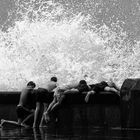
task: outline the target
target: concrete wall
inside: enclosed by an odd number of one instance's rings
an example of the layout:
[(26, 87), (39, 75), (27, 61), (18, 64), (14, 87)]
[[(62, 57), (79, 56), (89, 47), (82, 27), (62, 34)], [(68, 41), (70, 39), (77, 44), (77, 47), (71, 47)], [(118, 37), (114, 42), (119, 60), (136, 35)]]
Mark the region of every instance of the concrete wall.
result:
[[(85, 125), (103, 126), (105, 122), (106, 127), (107, 126), (120, 126), (120, 100), (118, 96), (114, 94), (106, 93), (101, 93), (100, 95), (96, 96), (91, 96), (89, 103), (85, 103), (84, 98), (85, 98), (85, 94), (68, 94), (65, 99), (62, 103), (62, 105), (59, 109), (57, 113), (57, 115), (59, 119), (61, 124), (76, 125), (87, 124)], [(16, 112), (16, 106), (18, 103), (20, 92), (0, 92), (0, 119), (4, 118), (5, 119), (12, 120), (16, 120), (17, 119)]]
[(16, 111), (16, 106), (18, 103), (20, 95), (20, 92), (0, 92), (0, 119), (16, 120), (17, 120)]
[[(140, 79), (126, 79), (123, 84), (121, 88), (121, 99), (119, 96), (105, 92), (100, 93), (100, 94), (95, 96), (95, 95), (91, 96), (89, 103), (85, 103), (84, 98), (85, 98), (85, 94), (68, 94), (62, 104), (62, 105), (57, 113), (59, 119), (61, 123), (70, 125), (89, 124), (97, 126), (101, 125), (105, 122), (107, 126), (119, 126), (123, 127), (140, 128)], [(20, 92), (0, 92), (0, 119), (4, 118), (5, 119), (16, 120), (16, 110), (15, 110), (19, 100)], [(53, 99), (51, 94), (50, 97), (49, 101)]]
[(133, 128), (140, 128), (140, 79), (126, 79), (123, 84), (122, 86), (121, 93), (121, 123), (122, 127)]

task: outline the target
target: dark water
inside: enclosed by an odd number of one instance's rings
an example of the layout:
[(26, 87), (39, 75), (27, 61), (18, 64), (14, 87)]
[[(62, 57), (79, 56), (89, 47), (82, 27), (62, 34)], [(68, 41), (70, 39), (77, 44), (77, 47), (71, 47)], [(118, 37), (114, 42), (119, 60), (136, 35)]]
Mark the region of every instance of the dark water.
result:
[(132, 129), (126, 130), (122, 130), (119, 128), (104, 128), (94, 127), (80, 126), (76, 126), (72, 128), (66, 127), (50, 126), (52, 127), (45, 127), (37, 129), (24, 129), (26, 128), (18, 129), (7, 129), (1, 128), (0, 132), (0, 139), (3, 140), (9, 140), (7, 139), (14, 140), (18, 139), (27, 140), (75, 140), (79, 139), (86, 140), (139, 140), (140, 138), (140, 130), (130, 130)]

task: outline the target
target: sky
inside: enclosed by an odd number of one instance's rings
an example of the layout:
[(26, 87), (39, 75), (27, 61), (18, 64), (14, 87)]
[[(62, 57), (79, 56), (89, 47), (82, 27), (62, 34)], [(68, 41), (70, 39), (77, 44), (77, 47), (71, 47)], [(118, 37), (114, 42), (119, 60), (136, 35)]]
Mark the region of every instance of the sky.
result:
[[(96, 24), (100, 25), (105, 23), (106, 25), (110, 26), (111, 24), (119, 21), (119, 23), (123, 28), (129, 34), (130, 38), (130, 40), (137, 39), (139, 40), (140, 36), (140, 18), (139, 20), (140, 14), (140, 0), (53, 0), (53, 2), (58, 2), (62, 4), (66, 10), (76, 14), (79, 12), (83, 13), (84, 14), (89, 14), (96, 18)], [(15, 1), (13, 0), (0, 0), (0, 25), (4, 30), (8, 27), (13, 24), (13, 20), (15, 15), (15, 8), (16, 10)], [(8, 13), (11, 13), (12, 16), (8, 15)], [(23, 0), (25, 1), (27, 0)]]

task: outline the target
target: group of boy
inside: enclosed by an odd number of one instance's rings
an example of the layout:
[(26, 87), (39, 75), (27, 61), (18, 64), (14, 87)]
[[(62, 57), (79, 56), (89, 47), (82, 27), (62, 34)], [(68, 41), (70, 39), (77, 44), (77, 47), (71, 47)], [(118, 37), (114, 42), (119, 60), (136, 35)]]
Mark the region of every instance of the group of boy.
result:
[[(20, 127), (34, 127), (32, 128), (41, 127), (43, 124), (43, 122), (47, 122), (50, 121), (50, 117), (49, 116), (51, 112), (57, 108), (61, 104), (65, 97), (67, 93), (80, 93), (85, 92), (87, 93), (85, 97), (85, 102), (88, 102), (91, 94), (97, 94), (102, 91), (111, 91), (119, 95), (119, 89), (115, 84), (114, 82), (107, 82), (103, 81), (99, 83), (91, 85), (90, 84), (89, 86), (85, 80), (80, 80), (78, 84), (73, 84), (58, 86), (57, 81), (57, 77), (52, 77), (46, 86), (46, 88), (41, 88), (35, 89), (36, 85), (33, 81), (30, 81), (27, 85), (22, 91), (20, 97), (19, 103), (16, 108), (17, 115), (18, 121), (16, 122), (5, 120), (1, 120), (1, 125), (2, 127), (5, 123), (14, 124)], [(48, 94), (53, 94), (53, 101), (48, 105)]]

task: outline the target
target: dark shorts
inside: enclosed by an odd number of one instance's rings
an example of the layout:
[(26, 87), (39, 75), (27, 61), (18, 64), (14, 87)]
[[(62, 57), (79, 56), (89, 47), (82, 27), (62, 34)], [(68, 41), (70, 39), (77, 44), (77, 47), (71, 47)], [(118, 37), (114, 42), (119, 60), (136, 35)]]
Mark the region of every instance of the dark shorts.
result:
[(48, 97), (49, 93), (47, 89), (42, 88), (38, 88), (36, 92), (36, 102), (45, 103), (49, 102), (48, 101)]
[(17, 106), (16, 110), (17, 112), (17, 116), (20, 120), (21, 118), (21, 121), (25, 124), (29, 126), (32, 126), (34, 121), (34, 113), (31, 112), (27, 110), (23, 107), (21, 106)]
[(17, 114), (17, 117), (21, 119), (22, 120), (23, 120), (28, 116), (32, 114), (31, 112), (26, 110), (25, 108), (21, 106), (17, 106), (16, 110)]

